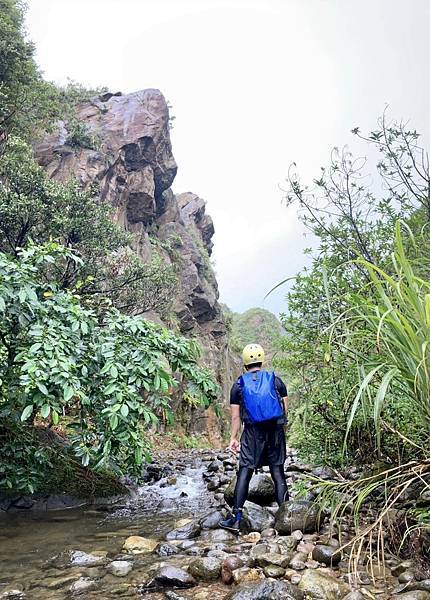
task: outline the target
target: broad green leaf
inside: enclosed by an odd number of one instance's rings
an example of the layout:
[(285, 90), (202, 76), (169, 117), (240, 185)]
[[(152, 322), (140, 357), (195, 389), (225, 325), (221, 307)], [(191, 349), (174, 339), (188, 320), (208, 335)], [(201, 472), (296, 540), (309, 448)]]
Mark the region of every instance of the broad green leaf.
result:
[(34, 406), (32, 405), (27, 405), (22, 412), (21, 417), (21, 421), (25, 421), (29, 418), (33, 411), (34, 410)]
[(42, 418), (46, 419), (49, 415), (51, 410), (51, 407), (47, 404), (46, 404), (42, 406), (40, 410), (40, 415), (41, 413)]

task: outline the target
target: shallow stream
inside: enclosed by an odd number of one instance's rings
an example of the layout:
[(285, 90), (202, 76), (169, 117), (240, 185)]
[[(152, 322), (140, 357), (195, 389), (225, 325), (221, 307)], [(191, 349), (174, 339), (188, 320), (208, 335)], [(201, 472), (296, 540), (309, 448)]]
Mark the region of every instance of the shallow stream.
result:
[[(89, 507), (68, 510), (39, 512), (27, 510), (6, 513), (0, 517), (0, 593), (13, 588), (23, 590), (27, 599), (67, 598), (67, 592), (59, 589), (54, 591), (44, 588), (44, 579), (68, 574), (71, 570), (63, 571), (47, 569), (47, 564), (55, 556), (65, 551), (79, 550), (90, 553), (107, 552), (111, 556), (121, 553), (122, 546), (127, 536), (136, 535), (163, 540), (167, 532), (176, 526), (177, 520), (205, 513), (210, 505), (210, 495), (202, 478), (203, 467), (199, 461), (177, 474), (174, 479), (163, 478), (157, 483), (145, 485), (137, 490), (137, 494), (127, 502), (126, 506), (108, 513)], [(109, 585), (103, 594), (103, 580), (96, 596), (102, 598), (112, 598)], [(162, 559), (157, 556), (152, 556), (152, 563)], [(112, 576), (107, 576), (107, 584), (111, 584)], [(115, 579), (120, 583), (124, 580)]]

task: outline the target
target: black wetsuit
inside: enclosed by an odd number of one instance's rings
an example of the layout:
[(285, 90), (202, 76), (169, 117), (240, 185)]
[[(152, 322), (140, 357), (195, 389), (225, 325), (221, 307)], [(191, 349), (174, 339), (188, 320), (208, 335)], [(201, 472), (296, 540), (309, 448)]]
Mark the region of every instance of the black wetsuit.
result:
[[(240, 442), (239, 470), (234, 497), (234, 508), (238, 509), (243, 507), (248, 494), (249, 483), (254, 470), (268, 464), (275, 485), (276, 497), (278, 504), (282, 503), (288, 495), (284, 471), (284, 465), (286, 457), (286, 445), (284, 427), (286, 420), (285, 414), (279, 418), (261, 423), (252, 423), (243, 403), (241, 386), (237, 382), (231, 387), (230, 398), (230, 404), (240, 405), (240, 416), (244, 427)], [(280, 377), (275, 377), (275, 386), (280, 399), (287, 397), (287, 389)]]

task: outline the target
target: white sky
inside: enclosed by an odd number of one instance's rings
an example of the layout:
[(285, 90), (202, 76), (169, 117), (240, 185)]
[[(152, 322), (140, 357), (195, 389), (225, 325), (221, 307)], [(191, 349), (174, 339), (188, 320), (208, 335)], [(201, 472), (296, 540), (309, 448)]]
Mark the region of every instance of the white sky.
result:
[(279, 281), (296, 273), (305, 262), (301, 250), (309, 244), (293, 209), (284, 208), (280, 189), (291, 161), (296, 161), (304, 179), (310, 180), (328, 160), (331, 146), (351, 143), (350, 129), (358, 125), (365, 131), (371, 129), (388, 102), (392, 117), (409, 119), (419, 131), (429, 131), (428, 63), (430, 52), (430, 0), (28, 0), (27, 31), (37, 47), (37, 59), (47, 79), (65, 83), (68, 77), (89, 86), (105, 85), (113, 91), (129, 92), (150, 87), (159, 88), (173, 107), (170, 112), (176, 117), (171, 134), (174, 154), (180, 170), (173, 185), (175, 192), (192, 191), (205, 198), (216, 229), (214, 257), (222, 301), (238, 312), (259, 304), (276, 312), (286, 309), (282, 291), (263, 301), (265, 293)]

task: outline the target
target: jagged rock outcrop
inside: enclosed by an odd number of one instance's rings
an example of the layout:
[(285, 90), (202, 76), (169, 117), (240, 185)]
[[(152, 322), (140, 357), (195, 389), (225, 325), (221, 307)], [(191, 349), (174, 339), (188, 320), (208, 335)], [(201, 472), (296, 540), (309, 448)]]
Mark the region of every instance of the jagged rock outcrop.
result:
[[(169, 114), (166, 102), (160, 91), (151, 89), (126, 95), (107, 93), (80, 104), (75, 117), (95, 143), (89, 144), (72, 142), (71, 125), (60, 123), (57, 131), (48, 136), (34, 148), (39, 164), (45, 167), (50, 176), (62, 181), (75, 177), (85, 186), (97, 183), (102, 199), (110, 202), (115, 209), (115, 221), (134, 234), (133, 248), (142, 260), (149, 260), (154, 250), (154, 240), (157, 241), (157, 252), (162, 253), (167, 261), (176, 260), (171, 256), (177, 256), (178, 272), (178, 288), (173, 307), (178, 327), (182, 333), (198, 338), (204, 350), (206, 362), (216, 371), (220, 383), (225, 391), (231, 382), (232, 363), (227, 344), (227, 328), (218, 300), (218, 287), (210, 259), (214, 229), (212, 220), (205, 210), (205, 201), (193, 193), (174, 194), (171, 188), (177, 169), (172, 152), (169, 130)], [(205, 419), (200, 415), (200, 421), (193, 416), (194, 426), (202, 430)], [(160, 320), (159, 314), (145, 314), (149, 318)]]

